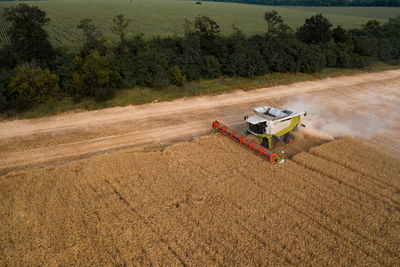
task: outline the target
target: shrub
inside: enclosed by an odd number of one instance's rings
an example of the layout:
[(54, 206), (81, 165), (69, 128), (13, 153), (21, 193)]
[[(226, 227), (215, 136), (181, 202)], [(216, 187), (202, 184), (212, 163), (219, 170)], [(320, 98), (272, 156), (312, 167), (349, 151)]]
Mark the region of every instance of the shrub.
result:
[(182, 74), (181, 70), (180, 70), (179, 66), (175, 65), (168, 70), (168, 74), (170, 83), (177, 86), (182, 87), (186, 81), (186, 76)]
[(14, 69), (15, 75), (12, 77), (8, 86), (8, 93), (10, 96), (13, 106), (18, 109), (24, 109), (29, 107), (36, 103), (44, 103), (54, 98), (59, 90), (59, 86), (58, 85), (59, 79), (57, 75), (52, 73), (49, 69), (43, 69), (32, 63), (19, 66)]
[(117, 86), (119, 73), (111, 69), (108, 58), (104, 56), (100, 56), (99, 51), (93, 50), (89, 55), (84, 58), (78, 57), (74, 59), (78, 67), (73, 73), (69, 87), (69, 92), (78, 100), (82, 97), (95, 97), (95, 100), (102, 101), (112, 96), (114, 92), (113, 89)]

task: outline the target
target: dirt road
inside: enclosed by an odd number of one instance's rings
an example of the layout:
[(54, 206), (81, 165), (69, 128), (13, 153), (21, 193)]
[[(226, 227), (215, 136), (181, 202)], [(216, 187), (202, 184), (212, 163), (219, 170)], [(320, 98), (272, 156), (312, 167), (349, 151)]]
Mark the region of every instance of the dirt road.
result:
[[(287, 105), (295, 108), (308, 110), (309, 115), (309, 127), (306, 133), (320, 140), (332, 138), (343, 135), (352, 135), (369, 139), (374, 143), (395, 153), (400, 152), (400, 126), (398, 122), (400, 112), (400, 69), (378, 73), (366, 73), (353, 76), (347, 76), (266, 88), (248, 91), (236, 91), (227, 94), (181, 99), (169, 102), (155, 103), (136, 106), (120, 107), (80, 113), (72, 113), (37, 119), (0, 122), (0, 175), (16, 170), (43, 166), (112, 151), (131, 148), (146, 149), (168, 145), (177, 141), (186, 140), (209, 133), (211, 122), (216, 119), (238, 129), (243, 129), (243, 116), (252, 112), (250, 108), (260, 105)], [(302, 143), (306, 146), (311, 142), (321, 143), (314, 140)]]

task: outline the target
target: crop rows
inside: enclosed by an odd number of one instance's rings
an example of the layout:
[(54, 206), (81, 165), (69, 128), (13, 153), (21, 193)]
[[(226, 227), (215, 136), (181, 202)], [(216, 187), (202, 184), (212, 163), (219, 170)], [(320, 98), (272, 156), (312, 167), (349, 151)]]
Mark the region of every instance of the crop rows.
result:
[(10, 43), (10, 41), (7, 32), (7, 23), (4, 18), (2, 14), (1, 13), (3, 11), (0, 11), (0, 47), (2, 45), (6, 45)]
[[(156, 265), (164, 262), (170, 265), (300, 265), (304, 263), (318, 265), (338, 264), (343, 265), (399, 265), (399, 224), (398, 173), (399, 159), (383, 154), (356, 140), (348, 138), (337, 140), (298, 154), (281, 165), (272, 165), (241, 146), (217, 134), (188, 143), (178, 143), (161, 152), (117, 152), (46, 169), (11, 173), (0, 178), (0, 263), (7, 265), (89, 264), (96, 265), (103, 264), (124, 265), (128, 263), (143, 265)], [(371, 157), (377, 154), (385, 163), (386, 170), (376, 179), (379, 172), (368, 166), (380, 167), (382, 162)], [(364, 157), (365, 162), (358, 164), (346, 163), (350, 158)], [(352, 148), (348, 152), (340, 146)]]
[[(115, 38), (109, 29), (115, 16), (121, 13), (133, 21), (126, 30), (129, 36), (139, 33), (144, 33), (148, 36), (184, 35), (184, 29), (183, 24), (186, 18), (192, 18), (197, 14), (207, 15), (216, 21), (221, 27), (221, 31), (224, 35), (232, 33), (231, 25), (235, 25), (248, 35), (265, 33), (265, 22), (262, 17), (266, 9), (258, 6), (241, 4), (208, 2), (201, 5), (197, 5), (191, 1), (163, 0), (136, 0), (132, 2), (124, 0), (106, 1), (80, 1), (60, 0), (56, 2), (36, 1), (35, 5), (44, 10), (51, 20), (47, 28), (50, 33), (52, 41), (62, 45), (73, 46), (80, 44), (79, 40), (82, 39), (80, 30), (76, 28), (81, 18), (88, 18), (93, 19), (94, 23), (99, 26), (107, 38), (111, 39)], [(370, 19), (376, 19), (382, 23), (398, 15), (400, 8), (396, 7), (387, 8), (381, 7), (328, 7), (280, 7), (273, 7), (283, 18), (290, 27), (296, 28), (303, 24), (305, 19), (321, 12), (335, 25), (341, 25), (347, 28), (357, 28), (364, 24)], [(52, 34), (53, 29), (61, 25), (64, 38), (60, 38)], [(9, 2), (0, 2), (0, 9), (10, 6)]]

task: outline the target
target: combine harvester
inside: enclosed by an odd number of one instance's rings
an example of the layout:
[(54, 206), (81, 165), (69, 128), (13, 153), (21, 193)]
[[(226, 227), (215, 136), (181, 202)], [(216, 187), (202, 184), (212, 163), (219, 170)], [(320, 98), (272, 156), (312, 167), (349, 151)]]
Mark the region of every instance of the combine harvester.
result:
[(280, 163), (284, 162), (284, 158), (276, 156), (278, 155), (270, 150), (275, 148), (277, 141), (283, 140), (288, 144), (293, 143), (295, 139), (291, 132), (297, 129), (298, 125), (305, 127), (305, 125), (301, 123), (301, 117), (308, 114), (305, 112), (299, 112), (289, 109), (284, 109), (282, 112), (280, 109), (273, 107), (258, 107), (253, 109), (255, 115), (251, 117), (245, 116), (244, 119), (247, 123), (247, 134), (252, 134), (260, 138), (260, 144), (248, 141), (244, 136), (217, 121), (213, 121), (212, 128), (239, 143), (246, 145), (249, 149), (266, 158), (271, 162), (276, 163)]

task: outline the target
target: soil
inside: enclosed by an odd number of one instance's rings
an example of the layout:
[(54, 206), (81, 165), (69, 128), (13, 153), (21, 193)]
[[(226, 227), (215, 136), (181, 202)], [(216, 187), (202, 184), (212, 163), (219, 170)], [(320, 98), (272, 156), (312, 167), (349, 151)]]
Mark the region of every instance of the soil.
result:
[[(246, 91), (239, 90), (232, 93), (175, 100), (175, 101), (132, 106), (111, 108), (102, 110), (67, 114), (28, 120), (18, 120), (0, 123), (0, 175), (13, 170), (42, 167), (51, 164), (57, 164), (102, 153), (134, 148), (143, 149), (156, 149), (181, 141), (190, 140), (195, 137), (210, 134), (212, 120), (217, 120), (237, 130), (244, 132), (246, 126), (243, 120), (244, 115), (252, 113), (252, 108), (261, 105), (288, 106), (307, 111), (309, 115), (305, 121), (306, 127), (295, 138), (306, 136), (304, 145), (308, 148), (313, 144), (319, 145), (323, 141), (346, 135), (368, 138), (378, 146), (387, 149), (396, 154), (400, 154), (399, 122), (400, 106), (400, 69), (378, 73), (367, 73), (351, 76), (296, 83), (291, 85), (279, 86)], [(295, 146), (295, 151), (285, 146), (285, 153), (290, 156), (300, 151), (301, 147)], [(379, 112), (371, 119), (371, 115), (375, 110)], [(369, 134), (363, 136), (364, 131)]]

